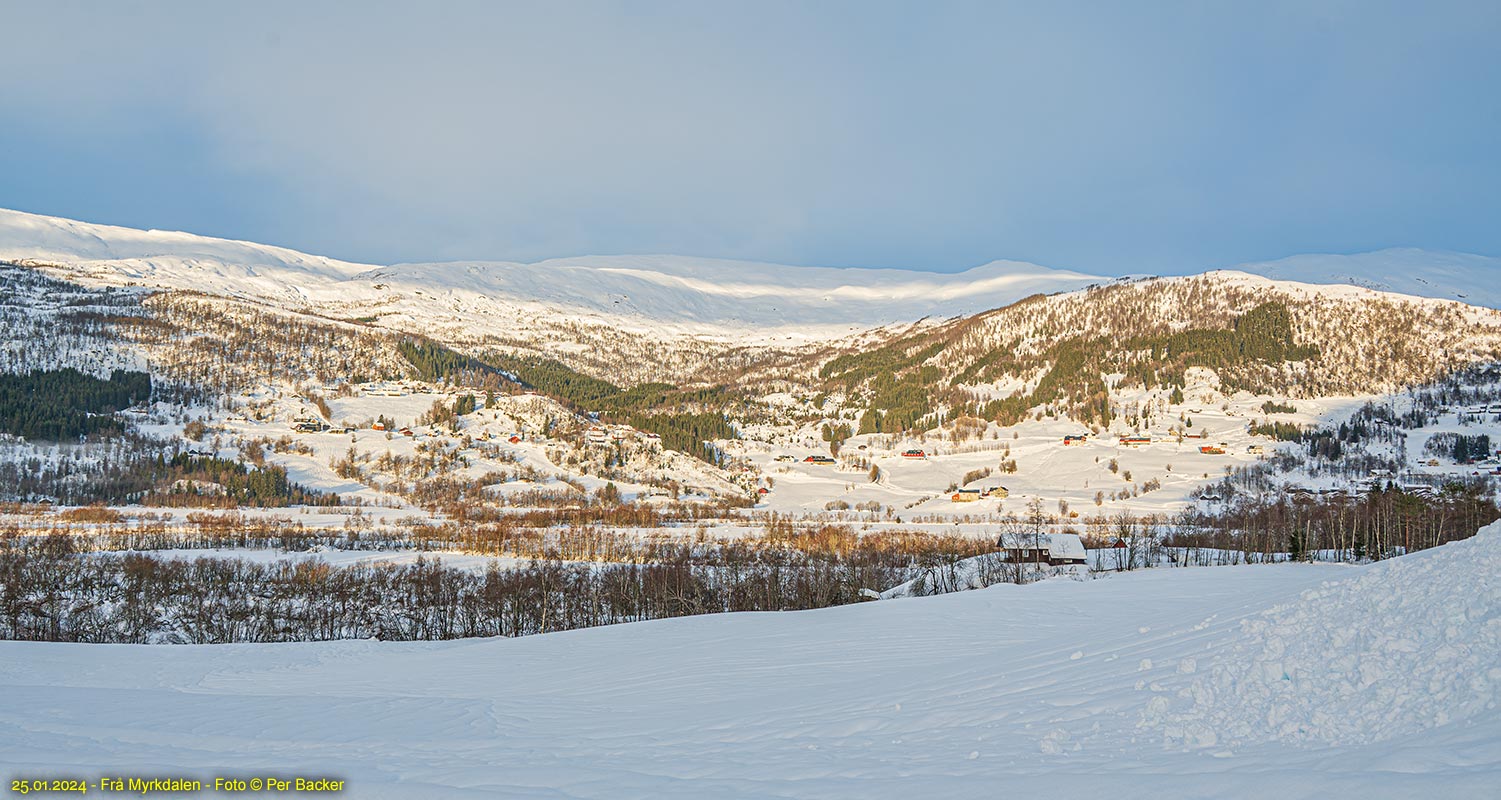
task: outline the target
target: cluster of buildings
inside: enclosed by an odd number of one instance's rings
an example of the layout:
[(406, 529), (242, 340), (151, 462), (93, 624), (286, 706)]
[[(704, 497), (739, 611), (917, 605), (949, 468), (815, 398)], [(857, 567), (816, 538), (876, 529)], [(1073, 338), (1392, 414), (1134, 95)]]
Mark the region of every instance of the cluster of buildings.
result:
[(432, 386), (419, 382), (404, 381), (400, 382), (378, 382), (367, 384), (361, 387), (362, 394), (366, 396), (382, 396), (393, 397), (408, 396), (412, 394), (431, 394), (434, 390)]
[(654, 444), (660, 444), (660, 435), (654, 433), (638, 430), (629, 425), (621, 424), (594, 425), (587, 428), (584, 432), (584, 441), (586, 445), (599, 446), (631, 440), (641, 441), (649, 445)]
[(996, 485), (973, 488), (960, 488), (949, 497), (952, 502), (976, 502), (982, 499), (991, 498), (1003, 499), (1009, 496), (1009, 488), (998, 484)]

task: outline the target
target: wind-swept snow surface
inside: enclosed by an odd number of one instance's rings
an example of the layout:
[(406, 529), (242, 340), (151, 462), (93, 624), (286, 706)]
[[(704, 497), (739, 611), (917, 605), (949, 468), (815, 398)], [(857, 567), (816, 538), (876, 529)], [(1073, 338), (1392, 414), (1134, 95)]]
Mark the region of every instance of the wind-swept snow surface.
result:
[(1501, 525), (1492, 525), (1478, 538), (1371, 566), (1354, 578), (1307, 591), (1295, 600), (1242, 623), (1245, 636), (1183, 693), (1192, 701), (1187, 711), (1165, 715), (1167, 740), (1202, 747), (1267, 742), (1344, 745), (1386, 740), (1484, 716), (1496, 717), (1501, 699), (1501, 548)]
[[(1501, 783), (1501, 718), (1494, 703), (1497, 611), (1495, 529), (1469, 542), (1376, 567), (1305, 565), (1151, 570), (1085, 582), (1066, 580), (804, 612), (703, 616), (516, 639), (409, 644), (346, 642), (294, 645), (130, 646), (0, 643), (0, 775), (295, 774), (343, 778), (357, 798), (718, 798), (1109, 797), (1326, 798), (1492, 797)], [(1274, 636), (1282, 642), (1281, 668), (1328, 713), (1347, 718), (1300, 735), (1242, 717), (1273, 711), (1263, 690)], [(1169, 735), (1186, 718), (1227, 725), (1230, 741), (1195, 748)], [(1420, 698), (1392, 716), (1382, 693)], [(1314, 718), (1299, 706), (1286, 719)], [(1358, 697), (1338, 689), (1353, 680)]]

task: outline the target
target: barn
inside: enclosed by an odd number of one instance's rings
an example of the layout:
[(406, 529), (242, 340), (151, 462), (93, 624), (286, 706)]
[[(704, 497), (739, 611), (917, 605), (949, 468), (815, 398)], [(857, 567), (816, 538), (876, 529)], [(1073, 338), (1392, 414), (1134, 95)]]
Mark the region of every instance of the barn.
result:
[(1082, 564), (1086, 563), (1086, 551), (1080, 536), (1074, 533), (1053, 533), (1029, 534), (1001, 533), (995, 545), (1004, 552), (1008, 561), (1030, 563), (1045, 563), (1051, 566)]
[(967, 488), (979, 490), (982, 497), (993, 498), (1005, 498), (1009, 496), (1009, 489), (1000, 483), (1000, 477), (988, 477), (967, 484)]

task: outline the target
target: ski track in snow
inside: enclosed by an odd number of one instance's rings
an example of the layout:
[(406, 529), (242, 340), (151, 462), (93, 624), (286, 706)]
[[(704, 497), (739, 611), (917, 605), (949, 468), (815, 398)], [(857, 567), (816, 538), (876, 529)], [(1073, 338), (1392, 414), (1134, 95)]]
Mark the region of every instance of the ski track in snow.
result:
[[(356, 798), (437, 797), (615, 798), (622, 797), (830, 798), (1051, 796), (1072, 797), (1408, 797), (1441, 789), (1444, 796), (1492, 796), (1501, 779), (1501, 718), (1445, 670), (1476, 662), (1468, 680), (1497, 665), (1495, 576), (1497, 527), (1475, 539), (1369, 568), (1327, 564), (1150, 570), (1086, 582), (1056, 581), (812, 611), (693, 617), (521, 638), (428, 643), (331, 642), (282, 645), (138, 646), (0, 643), (0, 774), (287, 773), (342, 777)], [(1282, 668), (1298, 674), (1306, 710), (1325, 709), (1358, 726), (1355, 733), (1327, 726), (1296, 737), (1250, 718), (1265, 712), (1261, 675), (1274, 641), (1283, 642)], [(1385, 695), (1367, 690), (1327, 702), (1338, 681), (1346, 656), (1377, 664), (1376, 683), (1413, 698), (1411, 709), (1454, 708), (1449, 717), (1381, 717)], [(1227, 732), (1213, 748), (1171, 733), (1195, 721)], [(1459, 609), (1464, 655), (1448, 657), (1435, 649)], [(1436, 675), (1453, 693), (1431, 694)]]

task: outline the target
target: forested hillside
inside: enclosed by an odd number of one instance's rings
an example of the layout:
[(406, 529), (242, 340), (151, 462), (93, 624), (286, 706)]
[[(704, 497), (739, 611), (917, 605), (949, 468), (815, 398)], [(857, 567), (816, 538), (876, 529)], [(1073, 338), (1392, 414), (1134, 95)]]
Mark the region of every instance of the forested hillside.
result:
[(145, 373), (116, 370), (106, 379), (100, 379), (69, 367), (59, 370), (35, 370), (22, 374), (0, 374), (0, 431), (25, 438), (52, 441), (76, 440), (80, 437), (104, 431), (122, 432), (123, 426), (114, 413), (149, 399), (151, 394), (151, 378)]
[(860, 432), (893, 432), (935, 425), (943, 419), (969, 416), (1012, 425), (1036, 407), (1100, 426), (1127, 415), (1117, 397), (1121, 390), (1159, 388), (1181, 399), (1188, 367), (1213, 368), (1226, 390), (1296, 398), (1388, 392), (1438, 379), (1460, 367), (1501, 358), (1501, 313), (1450, 302), (1410, 298), (1352, 289), (1317, 291), (1229, 272), (1110, 285), (1064, 295), (1031, 297), (1002, 309), (904, 336), (876, 348), (850, 348), (822, 364), (819, 373), (825, 388), (847, 392), (871, 411), (862, 417)]

